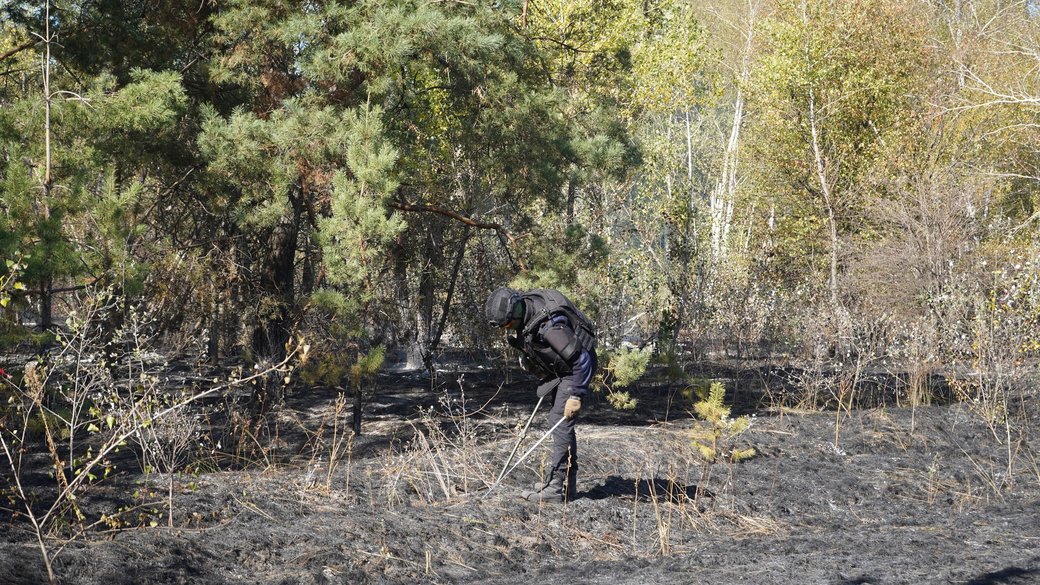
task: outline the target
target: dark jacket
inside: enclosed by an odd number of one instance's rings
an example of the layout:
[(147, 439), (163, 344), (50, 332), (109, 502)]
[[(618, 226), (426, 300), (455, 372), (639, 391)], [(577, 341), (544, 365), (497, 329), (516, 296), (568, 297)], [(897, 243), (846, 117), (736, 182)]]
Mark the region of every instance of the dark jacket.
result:
[(539, 395), (543, 395), (559, 386), (564, 387), (570, 395), (581, 397), (586, 393), (596, 367), (595, 340), (590, 321), (559, 292), (547, 290), (536, 290), (522, 295), (520, 302), (525, 303), (524, 321), (516, 336), (510, 338), (510, 344), (524, 353), (530, 364), (529, 369), (543, 379), (539, 387)]

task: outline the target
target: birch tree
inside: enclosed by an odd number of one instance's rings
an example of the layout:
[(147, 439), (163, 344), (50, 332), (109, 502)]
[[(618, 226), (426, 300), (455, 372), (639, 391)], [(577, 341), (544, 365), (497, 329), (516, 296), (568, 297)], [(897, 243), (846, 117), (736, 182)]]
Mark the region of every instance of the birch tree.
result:
[(731, 100), (729, 124), (720, 126), (724, 133), (724, 144), (718, 169), (718, 176), (709, 196), (709, 208), (711, 219), (711, 252), (716, 263), (725, 258), (730, 250), (735, 208), (737, 203), (740, 168), (741, 138), (745, 123), (746, 93), (754, 60), (758, 30), (765, 8), (765, 2), (757, 0), (746, 0), (741, 2), (734, 2), (727, 6), (717, 6), (707, 11), (707, 18), (714, 37), (720, 48), (720, 66), (724, 72), (727, 88), (727, 97)]
[[(844, 237), (857, 231), (857, 221), (867, 198), (859, 180), (892, 137), (906, 127), (903, 117), (908, 115), (913, 88), (923, 55), (918, 19), (908, 7), (882, 0), (848, 3), (825, 0), (781, 1), (768, 23), (769, 45), (754, 83), (758, 118), (756, 152), (763, 156), (769, 166), (759, 167), (780, 190), (777, 202), (784, 210), (778, 229), (795, 230), (798, 222), (808, 229), (800, 245), (810, 245), (811, 238), (820, 238), (825, 253), (824, 270), (828, 304), (834, 313), (842, 311), (841, 279)], [(795, 250), (796, 262), (812, 270), (811, 255)]]

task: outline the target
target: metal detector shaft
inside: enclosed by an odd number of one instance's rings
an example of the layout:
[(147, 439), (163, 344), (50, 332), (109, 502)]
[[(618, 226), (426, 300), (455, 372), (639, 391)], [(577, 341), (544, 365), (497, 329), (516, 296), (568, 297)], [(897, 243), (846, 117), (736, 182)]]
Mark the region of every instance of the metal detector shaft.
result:
[(514, 446), (497, 478), (495, 483), (492, 488), (498, 484), (504, 476), (512, 460), (519, 448), (522, 442), (526, 436), (529, 428), (539, 408), (543, 401), (545, 396), (544, 395), (539, 397), (539, 399), (521, 433), (519, 438)]
[(510, 473), (526, 459), (537, 447), (555, 431), (557, 427), (568, 419), (561, 417), (548, 431), (539, 438), (537, 442), (524, 453), (499, 479), (485, 494), (484, 497), (487, 497), (506, 475)]

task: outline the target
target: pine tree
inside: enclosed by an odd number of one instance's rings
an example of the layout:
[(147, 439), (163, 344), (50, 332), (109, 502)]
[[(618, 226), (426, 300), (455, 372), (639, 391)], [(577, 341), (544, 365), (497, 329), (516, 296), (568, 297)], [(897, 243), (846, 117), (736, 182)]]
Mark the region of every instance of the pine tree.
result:
[(711, 382), (706, 398), (694, 404), (694, 411), (708, 425), (704, 426), (697, 425), (691, 432), (692, 443), (700, 452), (706, 462), (713, 463), (725, 458), (732, 462), (748, 459), (755, 455), (755, 448), (740, 448), (735, 446), (735, 440), (750, 428), (750, 418), (745, 416), (730, 418), (731, 408), (724, 404), (725, 386), (720, 382)]
[(23, 73), (23, 84), (2, 96), (7, 103), (0, 111), (0, 175), (2, 204), (6, 211), (0, 244), (7, 258), (25, 258), (23, 280), (39, 302), (39, 326), (50, 329), (54, 294), (79, 287), (80, 280), (123, 285), (141, 280), (132, 251), (143, 239), (144, 211), (153, 207), (144, 201), (161, 179), (164, 157), (159, 148), (175, 131), (185, 103), (179, 75), (131, 71), (123, 85), (107, 74), (74, 70), (75, 57), (64, 45), (55, 42), (57, 31), (76, 27), (79, 14), (50, 4), (30, 10), (27, 5), (6, 6), (25, 34), (37, 33), (42, 40), (9, 57), (20, 63), (36, 63), (36, 67)]

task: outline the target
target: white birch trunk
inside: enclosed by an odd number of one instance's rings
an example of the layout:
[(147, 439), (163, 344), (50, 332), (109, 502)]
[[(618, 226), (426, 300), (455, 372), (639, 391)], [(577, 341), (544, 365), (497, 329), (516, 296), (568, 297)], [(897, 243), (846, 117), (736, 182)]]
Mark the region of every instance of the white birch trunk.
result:
[[(840, 308), (838, 292), (837, 276), (838, 270), (838, 231), (837, 227), (835, 203), (828, 174), (827, 164), (820, 141), (817, 112), (816, 95), (811, 82), (808, 89), (809, 123), (811, 138), (811, 147), (815, 165), (815, 169), (828, 220), (830, 252), (829, 288), (831, 305), (835, 312)], [(803, 21), (806, 27), (810, 26), (803, 2), (802, 9)], [(810, 62), (809, 47), (806, 45), (806, 52), (807, 66)]]
[(710, 196), (711, 238), (713, 259), (717, 262), (724, 258), (728, 251), (735, 207), (738, 178), (740, 137), (742, 128), (745, 103), (743, 88), (749, 78), (755, 28), (760, 2), (753, 0), (748, 0), (745, 27), (743, 31), (744, 43), (741, 52), (741, 62), (733, 109), (733, 117), (730, 128), (729, 136), (723, 155), (723, 162), (719, 180)]
[(738, 88), (734, 106), (734, 113), (728, 142), (723, 157), (721, 175), (709, 198), (711, 222), (711, 236), (713, 260), (718, 261), (724, 257), (728, 249), (728, 240), (732, 222), (736, 192), (739, 141), (743, 118), (744, 100), (743, 92)]
[(839, 305), (837, 280), (838, 264), (838, 234), (836, 218), (835, 205), (822, 149), (820, 144), (816, 112), (815, 94), (810, 84), (809, 93), (809, 119), (812, 142), (812, 147), (817, 177), (827, 214), (830, 240), (830, 270), (829, 281), (830, 299), (832, 307), (837, 309)]

